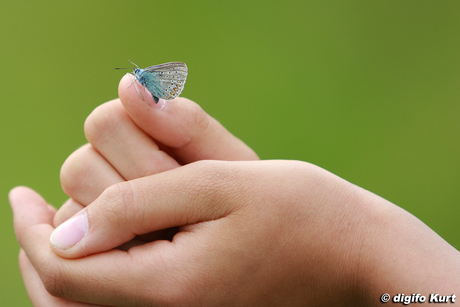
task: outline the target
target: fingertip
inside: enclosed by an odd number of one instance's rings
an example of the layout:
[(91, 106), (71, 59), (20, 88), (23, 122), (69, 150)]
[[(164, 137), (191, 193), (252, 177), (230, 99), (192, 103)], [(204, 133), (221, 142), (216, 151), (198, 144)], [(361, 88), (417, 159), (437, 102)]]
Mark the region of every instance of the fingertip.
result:
[(126, 73), (122, 78), (120, 81), (118, 90), (120, 95), (120, 93), (124, 93), (126, 89), (130, 88), (132, 84), (134, 81), (134, 77), (132, 74), (128, 73)]
[(158, 106), (160, 102), (156, 104), (150, 92), (142, 85), (136, 80), (136, 77), (129, 73), (126, 73), (120, 81), (118, 89), (119, 96), (124, 105), (129, 108), (143, 106), (144, 109), (146, 105), (147, 106), (161, 110), (164, 106), (164, 102), (162, 106)]
[(30, 188), (29, 188), (25, 186), (17, 186), (10, 190), (10, 191), (8, 195), (10, 204), (13, 207), (22, 203), (29, 200), (30, 201), (36, 199), (42, 200), (41, 196), (36, 192)]
[(25, 226), (41, 223), (52, 224), (55, 210), (51, 210), (50, 206), (40, 194), (29, 188), (24, 186), (19, 186), (12, 189), (9, 194), (9, 199), (13, 214), (15, 227), (27, 227)]
[(121, 101), (130, 102), (133, 100), (135, 101), (140, 98), (136, 92), (133, 85), (136, 80), (135, 79), (133, 75), (129, 73), (128, 73), (124, 75), (120, 81), (118, 88), (118, 93)]
[(10, 190), (8, 195), (10, 199), (11, 198), (15, 198), (17, 194), (21, 194), (21, 193), (29, 188), (25, 186), (18, 186), (14, 187)]

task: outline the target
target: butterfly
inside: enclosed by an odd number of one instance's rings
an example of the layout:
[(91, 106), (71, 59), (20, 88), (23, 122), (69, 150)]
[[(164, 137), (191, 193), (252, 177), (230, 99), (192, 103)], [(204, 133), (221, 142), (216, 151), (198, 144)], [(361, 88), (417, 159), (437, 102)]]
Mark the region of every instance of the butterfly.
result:
[[(187, 64), (180, 62), (172, 62), (151, 66), (144, 69), (139, 68), (139, 66), (130, 61), (133, 65), (137, 66), (133, 69), (134, 78), (150, 92), (156, 104), (161, 99), (171, 100), (180, 95), (184, 87), (188, 72)], [(143, 97), (138, 90), (139, 95), (143, 98)], [(122, 69), (121, 67), (116, 69)]]

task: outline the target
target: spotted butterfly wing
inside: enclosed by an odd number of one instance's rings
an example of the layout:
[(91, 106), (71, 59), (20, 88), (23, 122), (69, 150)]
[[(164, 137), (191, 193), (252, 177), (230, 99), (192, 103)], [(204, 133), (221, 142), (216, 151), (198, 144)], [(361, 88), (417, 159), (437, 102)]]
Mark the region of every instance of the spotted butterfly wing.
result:
[(138, 81), (150, 91), (156, 103), (158, 103), (159, 98), (171, 100), (180, 95), (184, 87), (188, 72), (186, 64), (181, 62), (171, 62), (144, 68), (146, 69), (135, 68), (134, 73)]

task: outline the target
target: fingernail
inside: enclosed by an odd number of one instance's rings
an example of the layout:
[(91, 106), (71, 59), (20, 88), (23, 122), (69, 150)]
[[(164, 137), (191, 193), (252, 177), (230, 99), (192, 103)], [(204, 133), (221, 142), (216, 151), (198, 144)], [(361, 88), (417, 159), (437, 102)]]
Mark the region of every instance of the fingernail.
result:
[(155, 104), (155, 103), (151, 106), (156, 109), (161, 110), (165, 107), (166, 103), (166, 100), (163, 99), (159, 99), (158, 103)]
[(87, 217), (85, 212), (76, 215), (65, 222), (56, 228), (51, 235), (50, 239), (51, 243), (56, 247), (62, 249), (68, 249), (74, 246), (83, 239), (86, 234), (88, 230), (88, 222)]

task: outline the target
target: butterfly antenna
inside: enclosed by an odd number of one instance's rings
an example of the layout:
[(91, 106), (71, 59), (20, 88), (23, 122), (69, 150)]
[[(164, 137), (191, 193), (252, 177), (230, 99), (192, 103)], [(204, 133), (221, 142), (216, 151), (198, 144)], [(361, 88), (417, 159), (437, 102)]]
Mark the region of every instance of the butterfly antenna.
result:
[(118, 70), (123, 69), (130, 69), (139, 68), (138, 65), (137, 65), (130, 60), (128, 61), (137, 67), (132, 67), (118, 68), (114, 68)]
[(129, 61), (130, 63), (134, 65), (138, 68), (139, 68), (139, 66), (131, 61), (130, 59)]

